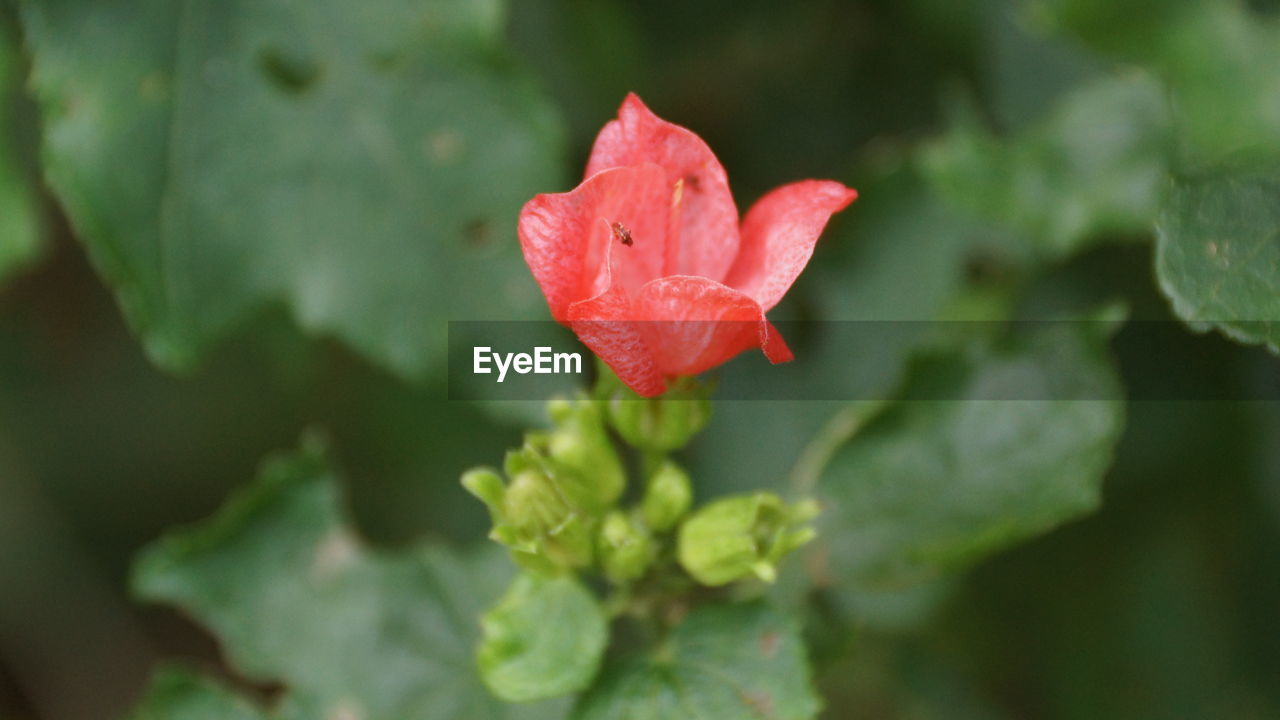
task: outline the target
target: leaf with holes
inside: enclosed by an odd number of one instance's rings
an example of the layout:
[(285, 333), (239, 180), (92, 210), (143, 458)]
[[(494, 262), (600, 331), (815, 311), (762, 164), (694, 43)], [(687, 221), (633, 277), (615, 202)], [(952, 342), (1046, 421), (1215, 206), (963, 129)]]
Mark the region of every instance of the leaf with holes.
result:
[(521, 260), (514, 233), (518, 208), (533, 193), (556, 185), (560, 176), (560, 130), (553, 110), (501, 48), (501, 0), (258, 1), (34, 0), (20, 5), (33, 63), (32, 83), (44, 116), (47, 177), (83, 242), (154, 359), (171, 368), (187, 368), (215, 341), (263, 304), (283, 303), (310, 332), (337, 335), (368, 357), (406, 377), (421, 378), (443, 368), (445, 318), (537, 317), (538, 292)]
[(986, 347), (939, 355), (916, 363), (904, 393), (905, 400), (879, 417), (835, 455), (819, 483), (824, 506), (818, 544), (811, 552), (810, 568), (816, 582), (834, 587), (837, 597), (864, 621), (907, 626), (923, 615), (936, 597), (937, 582), (983, 557), (1090, 512), (1099, 505), (1101, 483), (1124, 424), (1121, 390), (1105, 344), (1113, 324), (1101, 321), (1036, 324)]
[(339, 512), (336, 482), (317, 451), (309, 448), (298, 455), (274, 459), (266, 465), (258, 483), (205, 523), (169, 536), (144, 552), (135, 567), (134, 588), (142, 598), (180, 606), (218, 635), (230, 662), (244, 675), (266, 682), (282, 682), (288, 689), (286, 706), (307, 708), (313, 717), (356, 717), (366, 720), (398, 720), (429, 717), (444, 720), (552, 720), (563, 716), (563, 704), (508, 706), (493, 698), (481, 683), (473, 661), (481, 610), (495, 600), (513, 573), (503, 551), (488, 545), (474, 552), (456, 552), (433, 545), (389, 554), (366, 548)]
[(1178, 316), (1200, 329), (1215, 327), (1239, 342), (1265, 345), (1274, 352), (1280, 352), (1280, 165), (1246, 171), (1225, 169), (1178, 180), (1159, 224), (1156, 267), (1160, 284)]
[(619, 659), (607, 666), (594, 687), (583, 696), (573, 715), (574, 720), (667, 720), (671, 718), (696, 718), (700, 720), (806, 720), (816, 717), (821, 705), (810, 684), (810, 669), (796, 621), (761, 603), (738, 606), (707, 606), (692, 613), (649, 655)]

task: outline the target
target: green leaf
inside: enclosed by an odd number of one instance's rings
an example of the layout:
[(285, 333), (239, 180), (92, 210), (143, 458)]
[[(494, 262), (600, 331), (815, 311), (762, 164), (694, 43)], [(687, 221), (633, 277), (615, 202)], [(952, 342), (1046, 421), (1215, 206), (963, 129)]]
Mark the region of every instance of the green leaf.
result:
[(408, 377), (422, 378), (443, 367), (446, 317), (536, 317), (544, 312), (513, 236), (518, 209), (533, 193), (559, 188), (561, 135), (554, 111), (502, 49), (503, 12), (499, 0), (240, 2), (141, 0), (41, 0), (22, 3), (22, 15), (33, 60), (32, 84), (45, 117), (44, 150), (48, 180), (153, 359), (170, 368), (187, 368), (216, 340), (264, 304), (281, 303), (312, 333), (336, 335), (370, 358)]
[(482, 619), (484, 638), (478, 650), (478, 661), (482, 677), (497, 696), (510, 702), (524, 702), (574, 693), (585, 689), (596, 675), (608, 638), (608, 624), (602, 608), (591, 593), (572, 576), (548, 578), (522, 572), (499, 602)]
[(163, 668), (153, 679), (143, 699), (129, 716), (130, 720), (265, 720), (265, 714), (231, 691), (209, 680), (187, 671), (173, 668)]
[(981, 87), (988, 99), (992, 118), (999, 128), (1017, 132), (1041, 120), (1051, 112), (1064, 93), (1098, 77), (1107, 70), (1107, 65), (1100, 56), (1070, 39), (1054, 36), (1026, 18), (1011, 1), (985, 3)]
[(1274, 352), (1280, 352), (1280, 166), (1251, 170), (1221, 169), (1194, 177), (1178, 179), (1159, 224), (1156, 266), (1161, 288), (1169, 298), (1177, 315), (1201, 330), (1213, 326), (1240, 342), (1265, 345)]
[(1280, 115), (1274, 111), (1280, 92), (1280, 21), (1252, 10), (1249, 3), (1232, 0), (1140, 0), (1139, 5), (1088, 0), (1038, 0), (1038, 16), (1052, 26), (1068, 29), (1094, 46), (1126, 61), (1143, 63), (1164, 80), (1170, 92), (1183, 155), (1197, 162), (1245, 150), (1270, 152), (1280, 140)]
[(511, 708), (495, 700), (481, 683), (474, 663), (479, 611), (497, 597), (512, 571), (499, 547), (461, 553), (432, 545), (388, 554), (366, 547), (340, 513), (336, 481), (317, 450), (309, 448), (296, 455), (267, 462), (259, 482), (208, 521), (169, 536), (145, 551), (135, 567), (134, 589), (142, 598), (177, 605), (209, 627), (219, 638), (230, 662), (243, 674), (259, 680), (286, 684), (291, 704), (314, 709), (314, 717), (335, 717), (342, 708), (365, 720), (424, 718), (455, 720), (549, 719), (562, 717), (563, 705), (548, 704)]
[[(905, 400), (876, 419), (834, 456), (820, 482), (819, 493), (824, 501), (815, 570), (817, 582), (832, 584), (855, 613), (876, 615), (886, 623), (912, 623), (941, 597), (938, 582), (986, 555), (1049, 530), (1098, 507), (1101, 482), (1123, 427), (1123, 404), (1117, 378), (1104, 344), (1111, 325), (1097, 321), (1046, 324), (984, 348), (931, 357), (916, 364), (903, 396)], [(902, 614), (896, 617), (880, 616), (879, 609)]]
[(998, 139), (972, 117), (964, 117), (941, 141), (925, 149), (921, 166), (941, 194), (955, 205), (1008, 226), (1025, 235), (1050, 259), (1073, 253), (1101, 234), (1146, 233), (1156, 216), (1167, 177), (1172, 148), (1168, 111), (1161, 87), (1143, 74), (1094, 80), (1064, 95), (1047, 119), (1007, 140)]
[(737, 606), (708, 606), (691, 613), (650, 655), (619, 659), (608, 665), (597, 684), (582, 697), (572, 717), (576, 720), (668, 720), (672, 718), (695, 718), (699, 720), (807, 720), (816, 716), (822, 704), (810, 685), (810, 670), (796, 622), (762, 603)]
[(39, 251), (41, 238), (35, 196), (17, 155), (17, 138), (11, 123), (21, 82), (18, 64), (17, 48), (3, 13), (0, 13), (0, 281), (16, 269), (31, 261)]
[[(965, 279), (965, 253), (975, 244), (992, 234), (990, 229), (936, 196), (913, 163), (895, 157), (892, 166), (860, 187), (865, 196), (878, 199), (841, 220), (829, 242), (817, 245), (814, 263), (805, 272), (815, 275), (811, 282), (821, 302), (820, 315), (823, 319), (862, 321), (932, 321), (961, 290)], [(869, 357), (865, 364), (869, 368), (897, 365), (880, 347), (862, 349)], [(859, 348), (839, 348), (843, 356)], [(891, 377), (885, 388), (894, 385)]]
[[(1066, 29), (1084, 38), (1091, 44), (1106, 52), (1135, 60), (1148, 59), (1160, 50), (1157, 42), (1159, 30), (1193, 15), (1198, 6), (1206, 4), (1205, 0), (1131, 0), (1121, 3), (1104, 0), (1034, 0), (1029, 5), (1038, 21), (1054, 27)], [(1211, 3), (1220, 0), (1207, 0)]]

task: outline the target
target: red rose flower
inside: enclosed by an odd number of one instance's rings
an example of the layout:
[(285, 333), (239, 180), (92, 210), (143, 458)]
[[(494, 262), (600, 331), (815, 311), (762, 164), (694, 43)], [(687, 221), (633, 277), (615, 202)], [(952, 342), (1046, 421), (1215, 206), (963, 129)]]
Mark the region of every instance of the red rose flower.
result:
[(662, 394), (668, 377), (698, 374), (718, 365), (750, 347), (760, 347), (771, 363), (788, 362), (794, 355), (765, 315), (783, 296), (811, 257), (815, 243), (830, 217), (856, 199), (856, 192), (835, 181), (806, 180), (782, 186), (761, 197), (740, 223), (724, 169), (707, 145), (693, 132), (658, 118), (632, 93), (595, 140), (583, 183), (568, 193), (538, 195), (526, 204), (520, 215), (518, 230), (524, 256), (557, 321), (565, 324), (631, 388), (645, 397)]

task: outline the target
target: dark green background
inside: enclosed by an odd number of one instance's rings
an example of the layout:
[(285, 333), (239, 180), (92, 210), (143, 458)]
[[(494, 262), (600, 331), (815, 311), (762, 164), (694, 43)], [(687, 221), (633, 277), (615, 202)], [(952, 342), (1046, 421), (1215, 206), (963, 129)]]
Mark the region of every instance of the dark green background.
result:
[[(1157, 276), (1154, 227), (1166, 187), (1178, 178), (1267, 163), (1280, 135), (1253, 103), (1280, 84), (1280, 51), (1232, 40), (1207, 18), (1226, 14), (1279, 39), (1273, 3), (1047, 1), (1022, 6), (930, 0), (837, 2), (511, 0), (500, 41), (552, 104), (563, 138), (539, 150), (562, 164), (532, 171), (491, 165), (476, 172), (560, 178), (559, 191), (575, 183), (595, 133), (629, 90), (637, 92), (659, 115), (698, 131), (725, 164), (740, 208), (786, 180), (830, 176), (860, 189), (863, 197), (831, 225), (810, 266), (775, 315), (787, 319), (932, 319), (941, 315), (1054, 317), (1122, 299), (1135, 319), (1170, 321), (1171, 339), (1156, 351), (1119, 333), (1111, 344), (1125, 381), (1155, 398), (1165, 386), (1181, 397), (1246, 397), (1274, 384), (1280, 365), (1267, 351), (1178, 326)], [(359, 525), (372, 540), (394, 546), (418, 537), (476, 540), (486, 531), (483, 509), (456, 484), (461, 470), (498, 459), (536, 407), (487, 408), (443, 401), (442, 374), (405, 372), (339, 340), (303, 335), (279, 304), (238, 321), (181, 377), (153, 366), (40, 175), (39, 106), (18, 87), (4, 98), (6, 139), (42, 224), (42, 248), (0, 284), (0, 720), (118, 718), (137, 699), (157, 658), (179, 655), (220, 662), (212, 638), (172, 611), (136, 605), (125, 592), (132, 553), (170, 526), (205, 517), (273, 450), (292, 447), (305, 427), (319, 427), (330, 437)], [(934, 614), (908, 628), (877, 628), (844, 619), (814, 650), (830, 718), (1269, 718), (1280, 716), (1280, 410), (1273, 402), (1132, 402), (1100, 511), (977, 565)], [(819, 403), (721, 403), (707, 433), (684, 453), (703, 498), (719, 490), (778, 485), (832, 406)], [(30, 48), (14, 8), (0, 2), (0, 27), (7, 45)], [(514, 212), (505, 199), (485, 242), (514, 244)], [(1081, 87), (1115, 82), (1121, 87), (1064, 109)], [(444, 273), (442, 295), (469, 282), (465, 273)], [(447, 309), (405, 307), (400, 313), (448, 318)], [(1147, 111), (1169, 100), (1174, 119)], [(791, 343), (799, 355), (816, 342), (801, 336)], [(18, 53), (18, 75), (30, 69), (31, 54)], [(1077, 202), (1084, 219), (1060, 216)]]

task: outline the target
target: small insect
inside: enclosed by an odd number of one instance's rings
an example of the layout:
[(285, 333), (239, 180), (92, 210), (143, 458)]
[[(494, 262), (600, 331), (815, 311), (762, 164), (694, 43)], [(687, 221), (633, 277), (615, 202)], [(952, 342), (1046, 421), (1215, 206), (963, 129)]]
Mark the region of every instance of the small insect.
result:
[(633, 245), (634, 242), (629, 229), (620, 223), (614, 221), (611, 225), (614, 235), (622, 244), (629, 247)]

